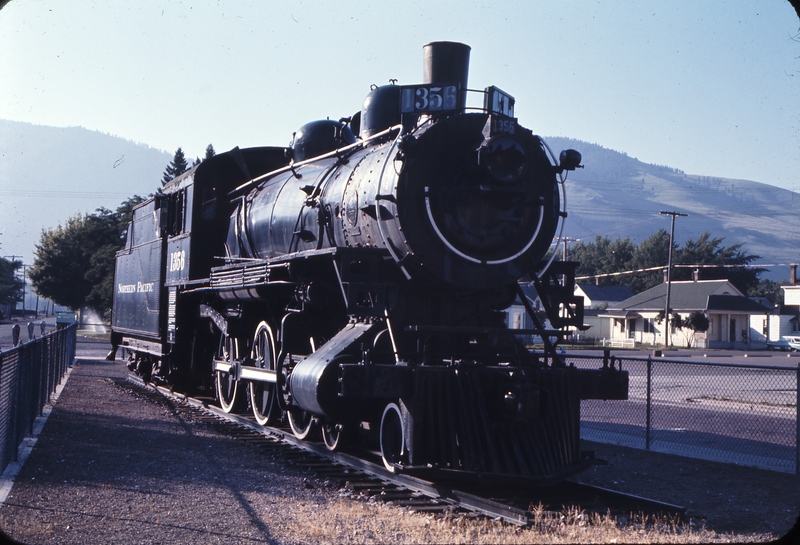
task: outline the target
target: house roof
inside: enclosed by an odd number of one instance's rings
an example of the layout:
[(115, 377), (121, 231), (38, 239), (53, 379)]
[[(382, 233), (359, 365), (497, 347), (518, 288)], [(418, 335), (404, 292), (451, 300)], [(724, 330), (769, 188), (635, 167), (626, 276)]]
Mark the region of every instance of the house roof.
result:
[(796, 316), (800, 315), (800, 306), (796, 305), (789, 305), (781, 304), (773, 309), (773, 314), (784, 315), (789, 315)]
[[(709, 296), (713, 295), (734, 296), (744, 296), (728, 280), (701, 280), (699, 281), (677, 281), (671, 282), (670, 297), (670, 307), (675, 311), (697, 311), (706, 310)], [(615, 314), (622, 310), (655, 311), (664, 309), (666, 300), (667, 284), (663, 283), (609, 307), (607, 312)]]
[[(519, 283), (520, 287), (523, 293), (529, 301), (533, 304), (539, 296), (533, 283), (532, 282), (528, 283)], [(518, 295), (515, 299), (514, 304), (519, 305), (523, 304)]]
[(771, 310), (758, 302), (743, 296), (721, 295), (710, 295), (708, 298), (707, 310), (722, 311), (733, 311), (747, 313), (765, 313)]
[(599, 286), (592, 284), (580, 284), (576, 286), (586, 295), (584, 296), (593, 301), (623, 301), (635, 295), (628, 286)]
[(750, 297), (750, 299), (757, 302), (768, 309), (773, 309), (774, 305), (765, 297)]
[(613, 318), (627, 318), (633, 316), (640, 316), (637, 312), (633, 310), (619, 309), (614, 309), (608, 308), (603, 316)]

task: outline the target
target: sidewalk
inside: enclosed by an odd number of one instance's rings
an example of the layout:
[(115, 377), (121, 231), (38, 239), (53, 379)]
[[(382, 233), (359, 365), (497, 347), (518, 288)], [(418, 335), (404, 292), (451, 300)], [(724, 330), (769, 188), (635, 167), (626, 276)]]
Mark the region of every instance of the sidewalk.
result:
[(265, 513), (276, 509), (255, 508), (253, 502), (270, 505), (284, 502), (287, 491), (305, 490), (299, 479), (264, 457), (255, 465), (259, 451), (191, 421), (169, 404), (146, 402), (118, 383), (128, 373), (124, 363), (103, 361), (109, 347), (105, 343), (79, 344), (79, 358), (32, 451), (15, 480), (10, 494), (0, 509), (0, 530), (21, 543), (72, 543), (85, 545), (119, 543), (216, 543), (277, 542), (271, 534)]

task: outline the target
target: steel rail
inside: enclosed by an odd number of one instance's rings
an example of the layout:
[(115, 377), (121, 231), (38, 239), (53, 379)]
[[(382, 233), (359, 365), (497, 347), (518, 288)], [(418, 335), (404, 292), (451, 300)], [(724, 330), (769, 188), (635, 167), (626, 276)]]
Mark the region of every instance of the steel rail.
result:
[[(414, 493), (421, 494), (434, 501), (519, 526), (528, 526), (532, 524), (532, 512), (491, 499), (409, 475), (389, 472), (383, 465), (346, 453), (329, 451), (324, 445), (300, 440), (291, 433), (277, 428), (262, 426), (253, 420), (241, 415), (227, 413), (210, 403), (175, 392), (166, 387), (145, 382), (135, 374), (128, 374), (128, 380), (138, 386), (156, 391), (166, 397), (186, 403), (195, 408), (219, 418), (316, 456), (365, 473), (385, 483), (404, 488)], [(570, 493), (588, 497), (601, 497), (610, 502), (624, 505), (626, 509), (674, 513), (682, 516), (688, 508), (672, 504), (574, 481), (564, 481), (564, 486)]]

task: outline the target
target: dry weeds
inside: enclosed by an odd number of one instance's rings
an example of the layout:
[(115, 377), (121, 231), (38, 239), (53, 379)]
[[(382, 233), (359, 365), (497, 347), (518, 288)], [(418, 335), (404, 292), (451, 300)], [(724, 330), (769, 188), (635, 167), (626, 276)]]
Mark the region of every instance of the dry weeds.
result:
[(635, 516), (615, 518), (609, 515), (589, 514), (573, 507), (560, 513), (547, 512), (541, 505), (533, 509), (535, 519), (530, 527), (518, 527), (494, 520), (451, 513), (442, 515), (422, 514), (403, 508), (378, 502), (373, 498), (356, 502), (348, 491), (341, 491), (338, 499), (332, 502), (316, 504), (304, 503), (295, 504), (293, 512), (273, 527), (277, 541), (289, 543), (473, 543), (477, 544), (600, 543), (732, 543), (768, 541), (774, 537), (768, 534), (724, 535), (695, 525), (665, 518)]

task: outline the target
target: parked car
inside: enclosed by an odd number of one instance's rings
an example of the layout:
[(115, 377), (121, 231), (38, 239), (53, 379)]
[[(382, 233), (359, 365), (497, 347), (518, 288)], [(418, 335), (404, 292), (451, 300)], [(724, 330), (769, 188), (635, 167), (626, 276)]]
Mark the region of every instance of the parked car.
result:
[(790, 347), (792, 351), (796, 351), (800, 350), (800, 336), (787, 336), (782, 338), (787, 342)]
[(766, 347), (768, 350), (785, 351), (800, 351), (800, 336), (787, 336), (775, 341), (766, 341)]

